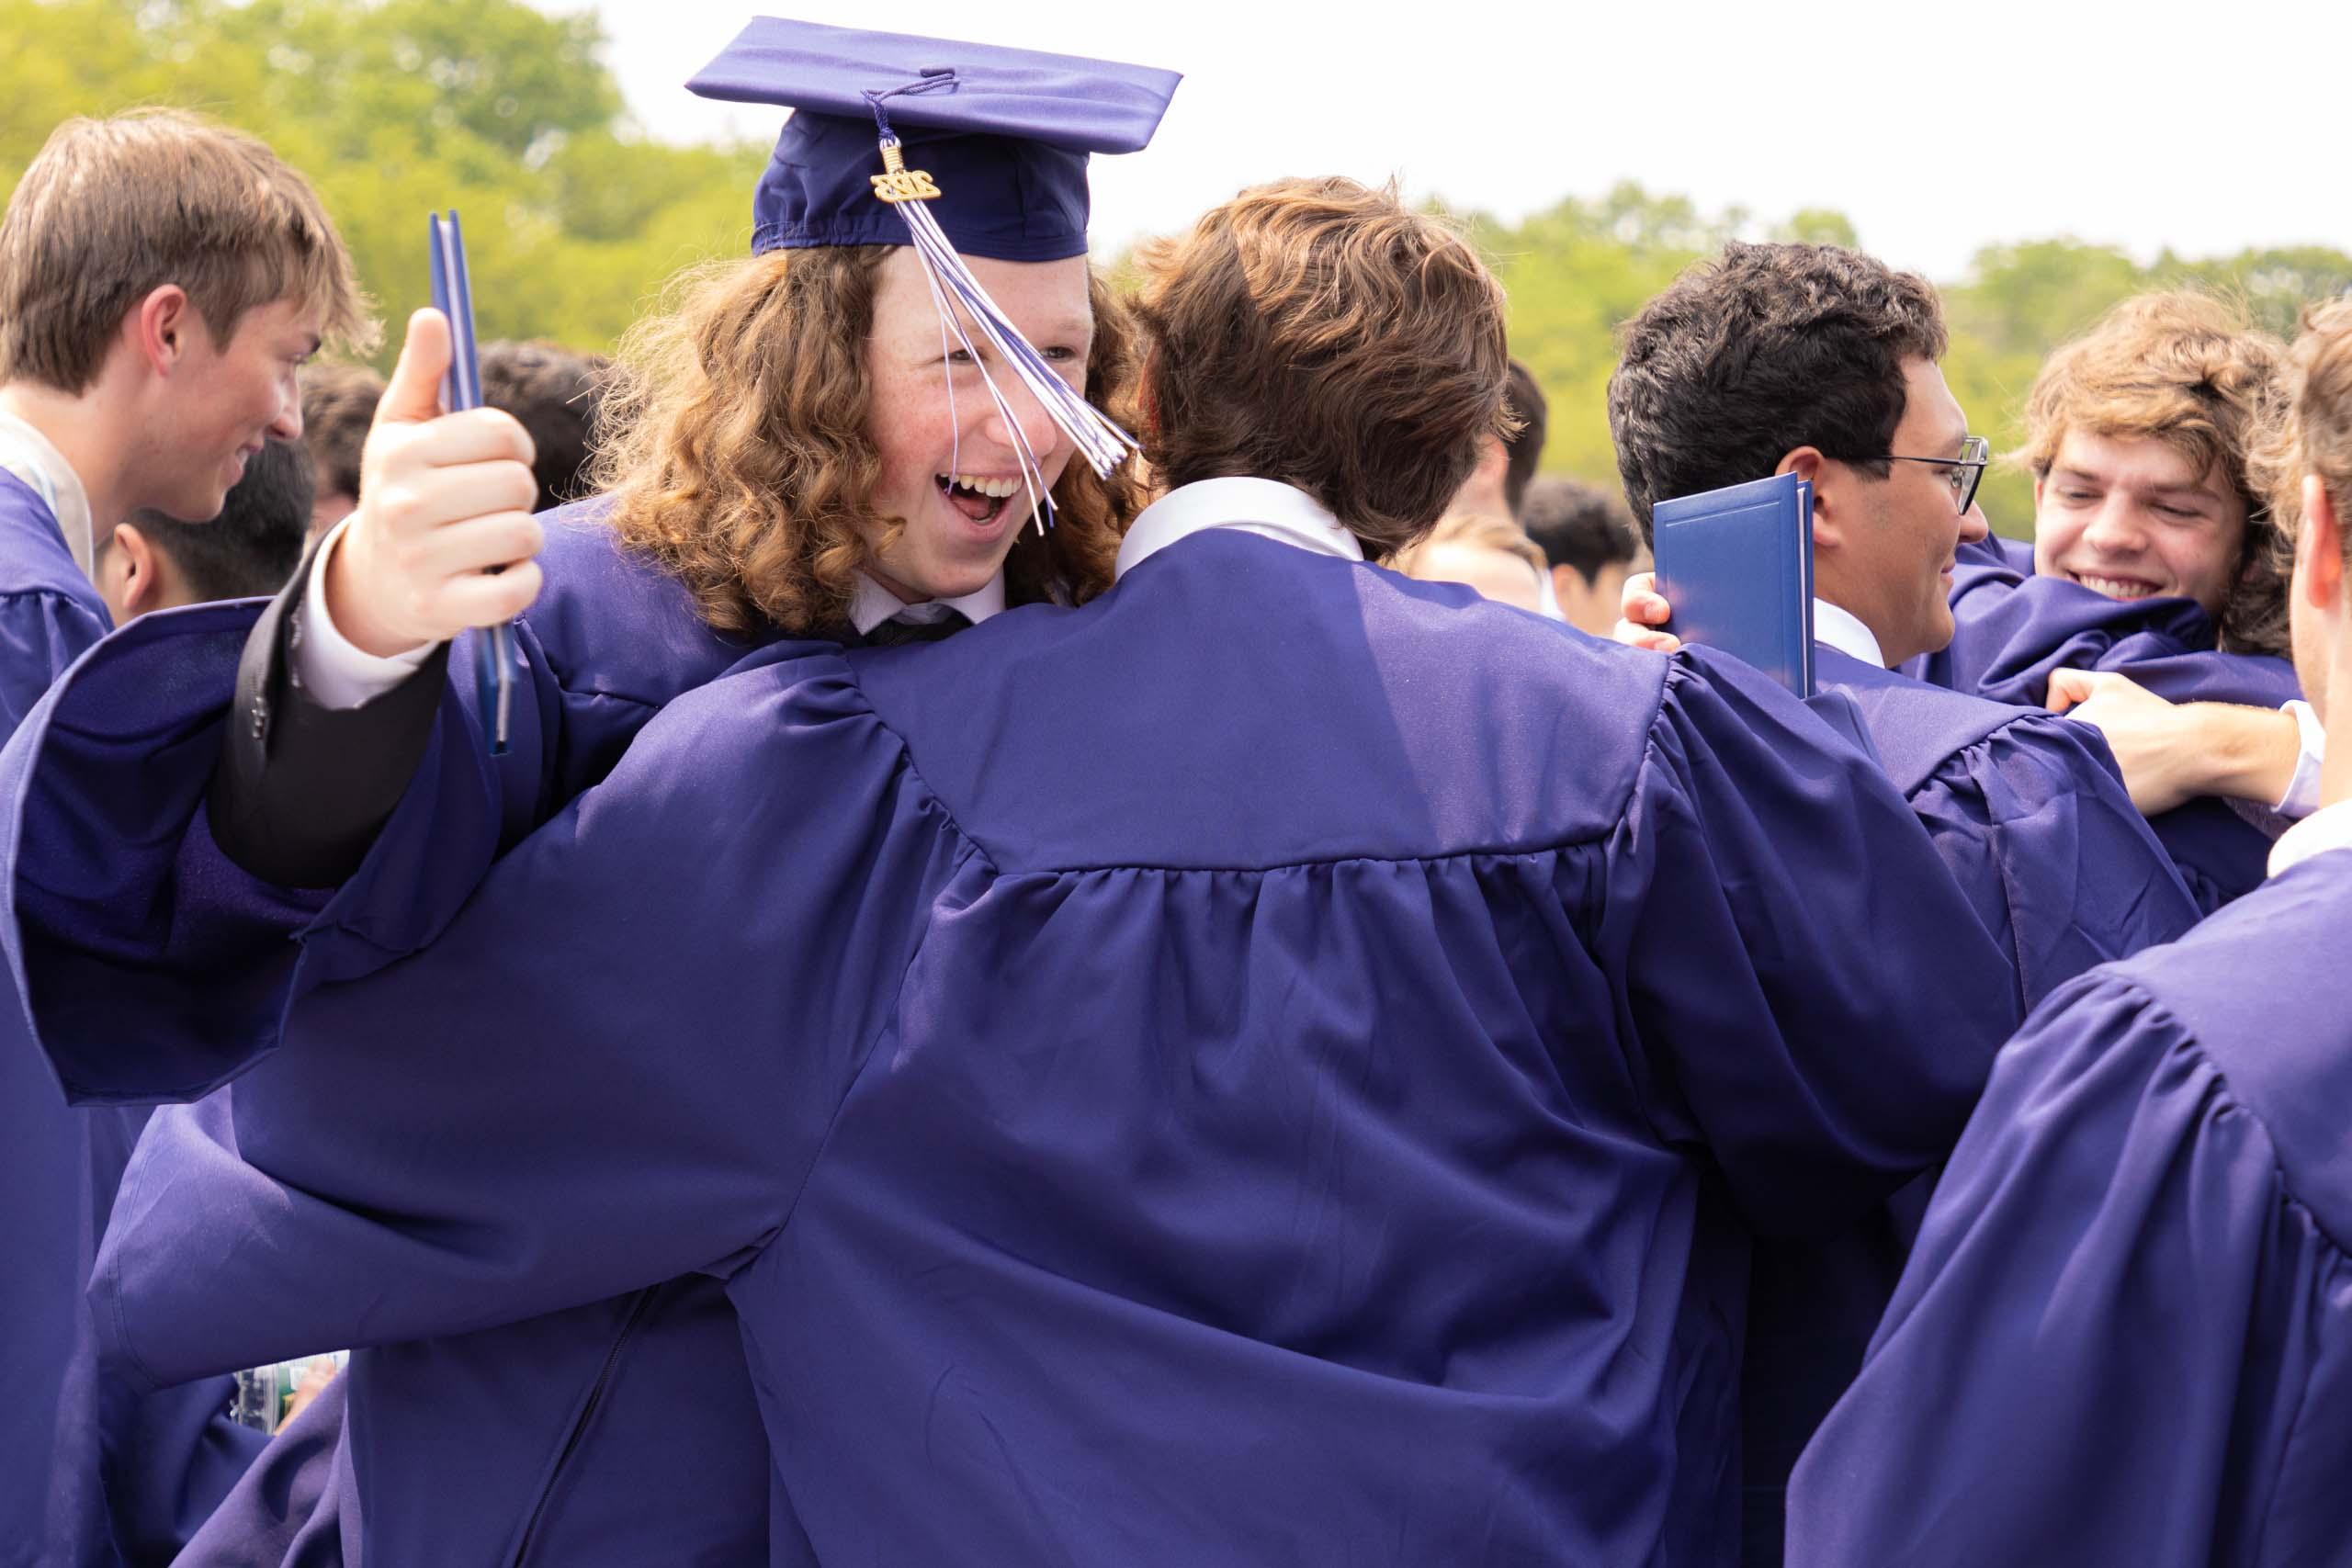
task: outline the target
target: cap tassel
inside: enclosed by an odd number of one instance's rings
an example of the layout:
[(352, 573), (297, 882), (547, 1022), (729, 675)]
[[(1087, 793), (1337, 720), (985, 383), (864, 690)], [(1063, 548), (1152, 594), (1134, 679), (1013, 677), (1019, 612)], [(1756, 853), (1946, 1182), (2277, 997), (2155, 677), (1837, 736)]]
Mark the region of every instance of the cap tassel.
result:
[(925, 204), (943, 194), (926, 172), (906, 168), (901, 144), (891, 131), (883, 99), (954, 87), (953, 71), (927, 73), (922, 81), (884, 93), (865, 95), (876, 118), (884, 174), (871, 177), (877, 197), (890, 204), (909, 227), (910, 245), (923, 267), (944, 324), (975, 362), (989, 397), (1012, 436), (1033, 513), (1042, 534), (1052, 519), (1052, 505), (1038, 462), (1011, 406), (988, 368), (988, 358), (965, 330), (962, 318), (967, 318), (1093, 469), (1102, 478), (1140, 445), (1136, 438), (1101, 412), (1051, 367), (996, 305), (949, 241)]

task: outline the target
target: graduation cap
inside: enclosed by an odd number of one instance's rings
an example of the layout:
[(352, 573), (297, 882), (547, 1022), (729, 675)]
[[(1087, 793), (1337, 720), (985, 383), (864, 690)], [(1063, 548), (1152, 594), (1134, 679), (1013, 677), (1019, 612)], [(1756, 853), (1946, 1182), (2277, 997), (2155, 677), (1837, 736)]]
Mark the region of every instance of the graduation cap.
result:
[[(1181, 76), (1153, 67), (759, 17), (687, 85), (703, 97), (774, 105), (793, 109), (754, 196), (753, 250), (877, 244), (911, 245), (925, 267), (947, 337), (985, 363), (958, 313), (975, 325), (1099, 473), (1107, 473), (1136, 443), (1084, 400), (1020, 335), (961, 260), (967, 254), (1016, 262), (1058, 261), (1085, 254), (1089, 203), (1086, 173), (1091, 153), (1140, 151), (1154, 133)], [(1023, 464), (1042, 527), (1051, 507), (1026, 449)], [(1020, 426), (984, 367), (986, 386), (1017, 435)]]

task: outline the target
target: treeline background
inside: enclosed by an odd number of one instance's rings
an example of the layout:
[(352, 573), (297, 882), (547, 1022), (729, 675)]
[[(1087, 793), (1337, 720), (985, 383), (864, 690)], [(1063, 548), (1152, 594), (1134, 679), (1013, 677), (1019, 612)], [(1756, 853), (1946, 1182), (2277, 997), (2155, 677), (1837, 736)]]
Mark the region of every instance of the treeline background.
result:
[[(364, 284), (394, 323), (420, 296), (424, 214), (455, 206), (475, 237), (470, 258), (483, 337), (538, 338), (605, 352), (679, 267), (747, 244), (749, 195), (767, 144), (677, 146), (647, 140), (628, 117), (594, 15), (552, 17), (511, 0), (0, 0), (0, 198), (61, 118), (155, 103), (198, 108), (261, 136), (314, 181), (354, 251)], [(1687, 265), (1733, 237), (1857, 243), (1851, 223), (1833, 209), (1764, 216), (1736, 209), (1713, 213), (1629, 183), (1600, 195), (1571, 195), (1517, 225), (1463, 215), (1510, 292), (1513, 351), (1533, 369), (1552, 401), (1545, 468), (1615, 484), (1602, 400), (1619, 324)], [(2044, 355), (2123, 297), (2152, 287), (2191, 284), (2238, 297), (2260, 323), (2286, 336), (2305, 302), (2352, 288), (2352, 255), (2332, 248), (2248, 249), (2233, 255), (2140, 262), (2119, 251), (2052, 236), (1982, 249), (1961, 276), (1939, 279), (1954, 338), (1944, 368), (1977, 429), (2011, 449), (2025, 394)], [(2030, 534), (2030, 490), (2022, 475), (1996, 468), (1983, 491), (1987, 513), (2004, 533)], [(1918, 197), (1964, 211), (1966, 190), (1928, 183)]]

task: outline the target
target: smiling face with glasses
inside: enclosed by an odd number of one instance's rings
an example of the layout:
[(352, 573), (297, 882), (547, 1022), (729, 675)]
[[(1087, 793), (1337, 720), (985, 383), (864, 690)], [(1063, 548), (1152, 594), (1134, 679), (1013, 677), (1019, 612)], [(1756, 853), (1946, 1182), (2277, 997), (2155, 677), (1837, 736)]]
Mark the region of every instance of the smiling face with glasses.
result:
[(1883, 476), (1871, 473), (1868, 465), (1821, 460), (1815, 483), (1815, 573), (1818, 596), (1849, 611), (1871, 629), (1889, 665), (1945, 647), (1953, 633), (1948, 599), (1954, 552), (1961, 540), (1983, 538), (1988, 530), (1973, 499), (1990, 454), (1984, 438), (1968, 434), (1965, 416), (1934, 362), (1918, 357), (1905, 362), (1905, 411), (1889, 445)]

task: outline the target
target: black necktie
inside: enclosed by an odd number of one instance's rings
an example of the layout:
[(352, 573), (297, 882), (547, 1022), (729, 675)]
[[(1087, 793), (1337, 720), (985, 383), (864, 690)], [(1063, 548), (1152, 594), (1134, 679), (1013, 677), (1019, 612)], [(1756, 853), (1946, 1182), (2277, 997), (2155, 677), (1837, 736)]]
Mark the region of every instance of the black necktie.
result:
[(894, 647), (908, 644), (937, 641), (970, 626), (972, 622), (961, 612), (952, 610), (936, 619), (920, 621), (894, 618), (879, 624), (865, 634), (863, 643), (869, 647)]

